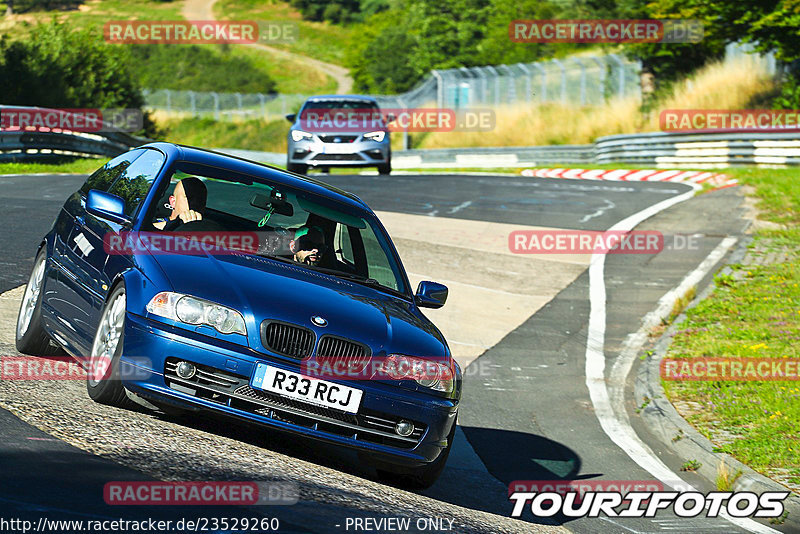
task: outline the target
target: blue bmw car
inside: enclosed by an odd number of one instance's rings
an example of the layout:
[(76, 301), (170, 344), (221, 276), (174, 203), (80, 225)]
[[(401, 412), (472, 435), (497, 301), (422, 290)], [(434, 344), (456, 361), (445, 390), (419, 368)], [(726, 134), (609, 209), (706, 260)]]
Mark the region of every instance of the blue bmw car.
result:
[[(448, 288), (433, 282), (421, 282), (414, 294), (395, 247), (377, 217), (360, 198), (312, 179), (234, 157), (167, 143), (152, 143), (124, 153), (97, 170), (66, 201), (48, 234), (42, 239), (21, 305), (15, 334), (18, 351), (43, 357), (61, 348), (86, 367), (88, 396), (100, 403), (123, 406), (140, 396), (169, 414), (208, 411), (353, 449), (387, 479), (418, 487), (430, 486), (442, 471), (452, 446), (461, 391), (461, 372), (440, 332), (420, 310), (444, 305)], [(180, 181), (189, 178), (202, 185), (206, 196), (200, 220), (181, 221), (160, 230), (174, 205)], [(211, 245), (200, 247), (165, 246), (163, 238), (199, 243), (211, 234)], [(241, 236), (255, 236), (255, 246), (241, 246)]]

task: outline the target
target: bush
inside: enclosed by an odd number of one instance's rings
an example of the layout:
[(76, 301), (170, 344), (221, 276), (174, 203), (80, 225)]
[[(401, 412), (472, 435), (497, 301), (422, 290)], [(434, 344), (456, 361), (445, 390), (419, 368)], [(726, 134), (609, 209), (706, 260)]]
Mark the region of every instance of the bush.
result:
[(130, 68), (130, 57), (125, 49), (106, 44), (98, 34), (87, 30), (71, 31), (68, 26), (54, 22), (34, 26), (27, 40), (10, 41), (5, 34), (0, 41), (0, 100), (7, 105), (34, 105), (46, 107), (99, 108), (140, 108), (143, 102), (139, 86)]
[(76, 9), (79, 5), (83, 3), (82, 0), (6, 0), (6, 5), (12, 12), (19, 13), (31, 11), (45, 10), (49, 11), (57, 9), (65, 10), (72, 9)]
[[(74, 31), (54, 20), (50, 23), (33, 26), (29, 39), (12, 41), (5, 35), (0, 40), (0, 101), (7, 105), (35, 106), (59, 108), (141, 108), (143, 101), (140, 87), (131, 68), (131, 58), (126, 49), (105, 43), (100, 35), (89, 30)], [(149, 116), (145, 116), (145, 135), (157, 135), (155, 127)]]
[(782, 86), (780, 95), (773, 100), (772, 107), (775, 109), (800, 109), (800, 84), (796, 75), (789, 75)]
[[(325, 0), (290, 0), (290, 5), (298, 9), (305, 20), (320, 21), (326, 20), (337, 23), (343, 23), (360, 19), (361, 15), (361, 6), (359, 0), (337, 0), (333, 1)], [(386, 5), (376, 6), (374, 1), (368, 2), (370, 10), (379, 10), (385, 8)]]
[(145, 45), (131, 45), (131, 53), (136, 62), (139, 79), (142, 86), (154, 89), (255, 93), (271, 93), (275, 91), (275, 81), (265, 72), (259, 69), (247, 58), (232, 55), (229, 47), (221, 45), (218, 52), (208, 46), (188, 45)]

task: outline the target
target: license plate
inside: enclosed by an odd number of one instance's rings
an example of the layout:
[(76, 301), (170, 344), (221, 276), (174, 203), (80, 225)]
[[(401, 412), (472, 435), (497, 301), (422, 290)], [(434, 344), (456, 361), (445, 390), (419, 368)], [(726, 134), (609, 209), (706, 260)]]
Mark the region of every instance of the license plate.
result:
[(325, 143), (323, 146), (323, 153), (332, 154), (350, 154), (354, 153), (353, 148), (347, 144), (336, 144)]
[(276, 393), (286, 397), (303, 401), (313, 404), (350, 413), (358, 413), (363, 391), (358, 389), (327, 381), (312, 378), (296, 373), (258, 362), (250, 382), (251, 388)]

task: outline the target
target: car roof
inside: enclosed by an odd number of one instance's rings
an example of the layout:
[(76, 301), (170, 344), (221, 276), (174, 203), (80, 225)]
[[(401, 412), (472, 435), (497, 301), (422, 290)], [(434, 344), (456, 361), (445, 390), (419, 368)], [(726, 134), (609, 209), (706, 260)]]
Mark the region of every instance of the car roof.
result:
[(310, 97), (305, 101), (319, 102), (320, 101), (344, 101), (348, 100), (355, 101), (362, 101), (376, 103), (377, 105), (377, 100), (373, 97), (362, 95), (318, 95)]
[(356, 195), (312, 178), (292, 173), (280, 168), (260, 163), (231, 155), (191, 146), (164, 142), (155, 142), (144, 145), (139, 148), (150, 147), (155, 148), (165, 153), (172, 159), (226, 168), (232, 171), (259, 177), (285, 186), (297, 188), (318, 194), (327, 198), (348, 204), (357, 209), (371, 211), (367, 205)]

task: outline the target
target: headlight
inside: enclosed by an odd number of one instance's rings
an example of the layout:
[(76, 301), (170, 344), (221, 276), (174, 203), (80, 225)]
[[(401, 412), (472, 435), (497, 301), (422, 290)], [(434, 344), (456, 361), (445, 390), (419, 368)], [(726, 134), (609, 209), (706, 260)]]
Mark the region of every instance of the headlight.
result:
[(172, 292), (161, 292), (154, 296), (146, 306), (146, 310), (152, 314), (188, 324), (210, 326), (224, 334), (235, 333), (246, 335), (246, 329), (243, 316), (236, 310), (194, 297)]
[(366, 139), (369, 139), (377, 142), (381, 142), (384, 140), (386, 133), (385, 131), (376, 131), (368, 133), (367, 133), (362, 136)]
[(440, 392), (451, 393), (454, 387), (454, 374), (450, 365), (441, 363), (434, 360), (398, 354), (390, 354), (381, 364), (380, 373), (384, 376), (395, 380), (414, 379), (420, 386)]
[(303, 139), (310, 139), (313, 137), (312, 134), (301, 130), (293, 130), (292, 129), (291, 134), (293, 141), (298, 142), (302, 140)]

